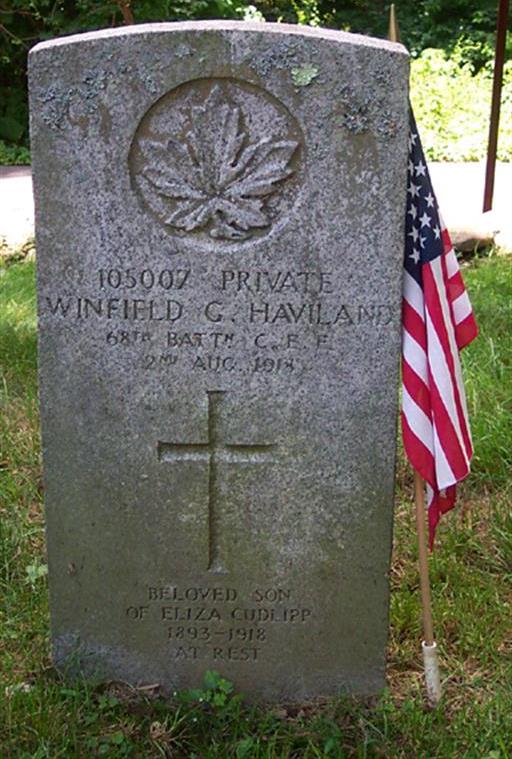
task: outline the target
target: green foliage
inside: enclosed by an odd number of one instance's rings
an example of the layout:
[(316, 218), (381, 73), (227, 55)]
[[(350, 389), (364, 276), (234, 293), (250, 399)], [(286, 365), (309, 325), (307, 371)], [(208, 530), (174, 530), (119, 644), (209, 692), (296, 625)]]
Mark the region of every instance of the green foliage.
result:
[(30, 165), (30, 152), (28, 148), (23, 145), (18, 145), (11, 143), (7, 143), (0, 139), (0, 165)]
[[(384, 0), (138, 0), (54, 0), (3, 0), (0, 6), (0, 163), (26, 163), (28, 155), (17, 148), (28, 148), (28, 111), (26, 91), (26, 59), (29, 49), (39, 41), (63, 35), (116, 26), (129, 22), (173, 21), (206, 18), (260, 18), (272, 21), (318, 25), (382, 37), (387, 37), (389, 3)], [(457, 64), (470, 66), (471, 70), (477, 72), (491, 62), (493, 55), (496, 21), (496, 0), (482, 0), (477, 4), (468, 0), (397, 0), (397, 12), (403, 41), (416, 57), (425, 48), (442, 48)], [(508, 57), (512, 56), (512, 36), (510, 36)]]
[[(29, 49), (37, 42), (59, 36), (118, 26), (132, 19), (136, 23), (185, 20), (200, 18), (243, 18), (244, 6), (243, 0), (132, 0), (107, 0), (101, 3), (92, 0), (3, 0), (0, 7), (0, 140), (4, 140), (11, 149), (15, 146), (28, 147), (28, 113), (26, 71), (26, 60)], [(0, 144), (0, 163), (11, 162), (11, 158), (25, 162), (26, 155), (3, 151)]]
[[(463, 161), (482, 160), (486, 157), (489, 125), (492, 83), (492, 68), (486, 65), (475, 75), (469, 63), (463, 63), (456, 53), (451, 59), (441, 50), (425, 50), (417, 59), (411, 61), (411, 100), (427, 159), (442, 161)], [(504, 73), (498, 149), (498, 160), (512, 161), (512, 60), (505, 65)]]
[(36, 334), (34, 262), (10, 256), (0, 268), (0, 602), (0, 756), (27, 759), (102, 757), (167, 757), (205, 759), (337, 759), (383, 757), (390, 759), (463, 757), (467, 759), (509, 759), (512, 730), (512, 664), (509, 657), (512, 577), (511, 453), (512, 403), (511, 258), (491, 256), (464, 265), (463, 271), (480, 329), (479, 338), (463, 351), (462, 358), (475, 447), (473, 471), (461, 489), (459, 509), (443, 518), (431, 563), (434, 615), (442, 662), (444, 698), (439, 708), (431, 713), (423, 707), (419, 645), (421, 616), (418, 587), (417, 556), (410, 470), (400, 461), (395, 526), (395, 552), (392, 566), (391, 629), (388, 659), (389, 693), (370, 703), (335, 697), (319, 705), (269, 708), (248, 706), (220, 673), (206, 672), (203, 686), (162, 698), (150, 687), (137, 689), (118, 683), (103, 685), (82, 681), (64, 682), (50, 667), (46, 565), (43, 536), (36, 385)]
[[(477, 69), (493, 58), (497, 0), (479, 0), (479, 4), (466, 0), (395, 0), (402, 41), (415, 55), (427, 48), (442, 48), (449, 54), (457, 51), (464, 62), (469, 62)], [(267, 20), (314, 24), (380, 37), (387, 38), (389, 3), (384, 0), (254, 0), (254, 4), (263, 14)]]
[(203, 719), (210, 719), (211, 715), (215, 715), (216, 720), (228, 722), (239, 718), (242, 705), (242, 697), (238, 694), (234, 694), (234, 686), (215, 671), (207, 670), (204, 676), (204, 688), (191, 689), (173, 694), (177, 703), (195, 710), (197, 722)]
[(48, 569), (46, 564), (34, 563), (35, 564), (30, 564), (25, 568), (27, 577), (27, 580), (32, 588), (34, 588), (38, 580), (47, 575)]

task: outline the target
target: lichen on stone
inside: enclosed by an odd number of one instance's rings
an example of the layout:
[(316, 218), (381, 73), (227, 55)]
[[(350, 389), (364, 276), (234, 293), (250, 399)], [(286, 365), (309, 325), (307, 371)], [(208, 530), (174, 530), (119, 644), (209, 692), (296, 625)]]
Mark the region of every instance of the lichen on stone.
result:
[(296, 87), (308, 86), (319, 74), (319, 68), (311, 64), (302, 65), (304, 66), (292, 68), (291, 73), (292, 81)]

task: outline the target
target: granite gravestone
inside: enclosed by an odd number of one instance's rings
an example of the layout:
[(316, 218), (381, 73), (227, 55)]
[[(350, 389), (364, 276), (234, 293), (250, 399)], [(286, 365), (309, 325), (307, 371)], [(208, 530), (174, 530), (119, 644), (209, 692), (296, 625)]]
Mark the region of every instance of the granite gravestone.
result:
[(37, 230), (41, 398), (53, 647), (56, 665), (137, 683), (159, 682), (164, 689), (197, 685), (206, 669), (218, 670), (252, 698), (298, 700), (345, 691), (370, 694), (383, 686), (388, 619), (388, 573), (391, 543), (400, 332), (401, 277), (406, 165), (408, 62), (402, 46), (343, 33), (282, 25), (214, 22), (152, 25), (85, 34), (40, 44), (30, 54), (31, 137), (33, 149)]

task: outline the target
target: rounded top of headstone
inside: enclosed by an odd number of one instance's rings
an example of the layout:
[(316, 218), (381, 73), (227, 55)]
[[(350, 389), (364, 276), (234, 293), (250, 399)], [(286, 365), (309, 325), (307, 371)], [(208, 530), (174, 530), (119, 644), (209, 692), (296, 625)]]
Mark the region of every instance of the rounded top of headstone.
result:
[(288, 35), (322, 40), (357, 46), (387, 50), (396, 54), (407, 55), (407, 50), (402, 44), (363, 35), (318, 27), (276, 23), (226, 20), (210, 20), (206, 21), (170, 22), (139, 24), (111, 29), (105, 29), (61, 37), (39, 43), (32, 48), (29, 55), (34, 55), (40, 51), (55, 47), (104, 40), (121, 37), (128, 37), (175, 32), (226, 32), (244, 34), (256, 33), (261, 34)]
[[(373, 153), (386, 143), (385, 150), (394, 149), (390, 144), (400, 132), (394, 100), (406, 96), (407, 58), (403, 46), (346, 32), (295, 25), (224, 21), (203, 21), (150, 24), (96, 31), (41, 43), (33, 49), (29, 70), (32, 112), (41, 107), (42, 117), (32, 121), (32, 137), (47, 140), (51, 133), (64, 144), (66, 166), (83, 166), (95, 188), (100, 170), (111, 172), (108, 188), (123, 186), (123, 203), (115, 215), (127, 219), (124, 230), (140, 223), (157, 247), (196, 253), (268, 250), (278, 238), (283, 242), (292, 227), (302, 225), (308, 204), (324, 185), (340, 181), (340, 166), (359, 160), (363, 139), (368, 135)], [(312, 220), (311, 235), (317, 235), (318, 221)], [(320, 212), (325, 215), (330, 202), (327, 197)], [(70, 132), (79, 135), (75, 142), (67, 139)], [(338, 219), (339, 207), (330, 212)]]

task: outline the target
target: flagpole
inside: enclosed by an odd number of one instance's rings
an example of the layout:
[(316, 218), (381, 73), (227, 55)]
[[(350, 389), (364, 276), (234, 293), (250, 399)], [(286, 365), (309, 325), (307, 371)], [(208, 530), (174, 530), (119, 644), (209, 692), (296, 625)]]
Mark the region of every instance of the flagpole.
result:
[[(441, 696), (441, 688), (437, 645), (434, 638), (431, 604), (427, 544), (425, 524), (425, 484), (420, 474), (414, 470), (414, 487), (418, 545), (419, 568), (424, 638), (422, 642), (422, 648), (427, 699), (430, 706), (435, 707), (439, 703)], [(394, 3), (390, 6), (388, 39), (393, 42), (400, 42), (399, 30)]]
[(400, 42), (400, 36), (398, 24), (396, 14), (395, 4), (393, 2), (390, 6), (389, 18), (388, 39), (393, 42)]
[(427, 646), (432, 646), (434, 642), (430, 591), (427, 544), (425, 525), (425, 499), (424, 482), (419, 473), (414, 470), (414, 490), (416, 513), (416, 519), (418, 539), (418, 556), (420, 571), (420, 586), (422, 602), (422, 608), (424, 640)]
[(424, 638), (422, 642), (425, 682), (428, 702), (431, 707), (436, 707), (441, 698), (441, 687), (437, 645), (434, 638), (429, 575), (427, 543), (425, 524), (425, 484), (419, 473), (414, 470), (414, 483), (416, 518), (418, 541), (418, 554)]

